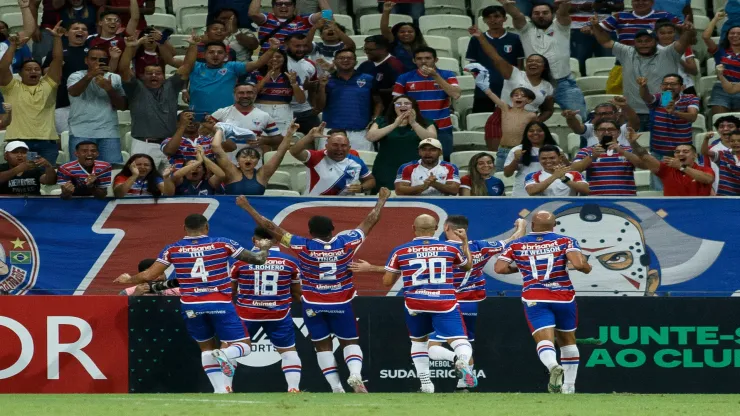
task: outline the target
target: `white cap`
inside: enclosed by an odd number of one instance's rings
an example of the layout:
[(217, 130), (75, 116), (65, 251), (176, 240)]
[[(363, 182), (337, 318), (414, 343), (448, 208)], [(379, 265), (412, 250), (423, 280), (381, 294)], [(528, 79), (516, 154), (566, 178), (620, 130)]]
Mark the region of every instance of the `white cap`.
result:
[(8, 142), (5, 147), (5, 152), (12, 152), (20, 148), (24, 148), (28, 150), (30, 148), (22, 141), (11, 141), (13, 142)]
[(421, 140), (418, 146), (420, 148), (425, 145), (429, 145), (434, 147), (440, 150), (443, 150), (442, 144), (439, 140), (432, 138), (428, 138)]

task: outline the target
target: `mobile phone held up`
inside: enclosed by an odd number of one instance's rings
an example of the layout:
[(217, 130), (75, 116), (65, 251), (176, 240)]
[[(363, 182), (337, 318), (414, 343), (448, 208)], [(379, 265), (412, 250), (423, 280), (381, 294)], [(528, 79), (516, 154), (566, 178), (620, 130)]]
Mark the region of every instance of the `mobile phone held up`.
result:
[(668, 106), (672, 100), (673, 96), (671, 91), (663, 91), (661, 95), (661, 107), (665, 107), (664, 108)]
[(322, 10), (321, 15), (321, 17), (325, 20), (329, 21), (333, 20), (333, 11), (331, 10)]

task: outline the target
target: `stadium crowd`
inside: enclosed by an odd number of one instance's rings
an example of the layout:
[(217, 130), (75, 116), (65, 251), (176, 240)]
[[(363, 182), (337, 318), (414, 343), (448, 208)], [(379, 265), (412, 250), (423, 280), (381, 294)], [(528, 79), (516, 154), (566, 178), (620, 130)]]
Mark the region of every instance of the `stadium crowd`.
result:
[(270, 0), (193, 2), (173, 0), (165, 5), (152, 0), (17, 0), (17, 4), (0, 4), (0, 92), (3, 100), (2, 135), (5, 163), (0, 165), (0, 195), (58, 195), (62, 198), (195, 195), (371, 195), (388, 186), (398, 196), (530, 196), (686, 196), (737, 195), (740, 190), (740, 118), (740, 34), (740, 8), (735, 2), (675, 0), (590, 1), (464, 0), (444, 2), (352, 0)]

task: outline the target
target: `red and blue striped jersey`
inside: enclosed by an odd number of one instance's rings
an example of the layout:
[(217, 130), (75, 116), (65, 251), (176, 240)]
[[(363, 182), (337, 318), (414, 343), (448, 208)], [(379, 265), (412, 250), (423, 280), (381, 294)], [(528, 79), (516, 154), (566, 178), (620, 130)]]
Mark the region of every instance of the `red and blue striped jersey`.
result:
[(384, 269), (393, 273), (400, 273), (403, 283), (403, 292), (406, 308), (412, 312), (430, 312), (435, 313), (448, 312), (457, 307), (457, 300), (454, 282), (454, 267), (467, 265), (467, 260), (459, 248), (455, 245), (429, 237), (416, 237), (410, 242), (397, 247), (392, 251)]
[(226, 303), (231, 302), (232, 288), (228, 265), (229, 257), (237, 258), (244, 249), (235, 241), (226, 238), (203, 236), (188, 236), (164, 248), (156, 260), (165, 266), (174, 265), (176, 277), (180, 283), (181, 303)]
[[(453, 268), (453, 274), (454, 280), (453, 284), (456, 289), (456, 295), (458, 302), (475, 302), (480, 301), (486, 298), (485, 277), (483, 269), (488, 262), (496, 255), (503, 251), (505, 244), (503, 241), (497, 241), (491, 242), (483, 240), (469, 241), (469, 247), (473, 262), (472, 270), (466, 271), (458, 267)], [(447, 239), (446, 243), (454, 246), (462, 251), (460, 242)]]
[(724, 65), (724, 71), (723, 73), (727, 80), (733, 83), (740, 82), (740, 56), (732, 51), (732, 49), (727, 50), (725, 49), (719, 48), (716, 50), (709, 50), (708, 52), (714, 55), (715, 65)]
[(716, 194), (719, 196), (736, 196), (740, 195), (740, 160), (730, 151), (715, 152), (715, 157), (714, 159), (718, 166), (719, 176), (719, 182)]
[[(624, 157), (615, 152), (604, 152), (597, 158), (593, 160), (593, 147), (587, 148), (582, 148), (577, 154), (574, 160), (576, 162), (591, 156), (593, 161), (586, 172), (587, 183), (589, 183), (590, 195), (617, 196), (636, 196), (636, 186), (634, 176), (634, 166)], [(622, 147), (627, 152), (632, 152), (631, 147)]]
[(349, 267), (357, 251), (366, 238), (362, 230), (354, 229), (341, 232), (327, 242), (316, 238), (312, 239), (293, 235), (290, 241), (290, 248), (298, 255), (302, 282), (302, 290), (304, 302), (319, 304), (342, 304), (350, 301), (357, 295), (353, 283), (353, 275)]
[[(197, 146), (203, 146), (204, 155), (216, 163), (216, 159), (211, 147), (212, 137), (200, 135), (197, 137), (192, 139), (183, 137), (177, 151), (173, 156), (169, 157), (169, 164), (176, 169), (181, 169), (189, 160), (196, 160)], [(161, 143), (160, 148), (163, 152), (165, 147), (172, 138), (167, 138)]]
[[(62, 185), (70, 182), (74, 184), (76, 188), (78, 187), (86, 189), (87, 176), (93, 175), (97, 177), (93, 187), (100, 188), (106, 188), (111, 186), (112, 178), (112, 167), (110, 163), (103, 161), (94, 160), (94, 165), (91, 172), (88, 171), (76, 160), (64, 164), (59, 167), (57, 173), (57, 184)], [(75, 189), (75, 196), (79, 192)]]
[[(238, 285), (236, 308), (240, 317), (245, 320), (269, 321), (280, 320), (290, 313), (291, 305), (291, 284), (300, 282), (300, 274), (297, 262), (294, 258), (281, 252), (276, 248), (271, 248), (265, 264), (261, 265), (250, 264), (239, 260), (233, 264), (230, 274), (232, 280), (236, 281)], [(252, 252), (259, 252), (256, 248)]]
[[(667, 155), (672, 156), (677, 145), (693, 144), (693, 138), (692, 123), (666, 111), (665, 107), (660, 106), (661, 98), (661, 94), (653, 94), (654, 102), (648, 106), (652, 111), (653, 117), (651, 131), (651, 150), (663, 155)], [(683, 112), (687, 112), (687, 108), (694, 107), (698, 112), (700, 100), (695, 95), (687, 94), (680, 94), (674, 105), (674, 111)]]
[(601, 22), (601, 27), (610, 32), (617, 30), (617, 42), (630, 46), (634, 45), (635, 34), (640, 30), (654, 30), (655, 22), (660, 19), (667, 19), (677, 25), (683, 23), (682, 19), (667, 12), (657, 11), (653, 10), (648, 15), (642, 16), (638, 16), (630, 11), (617, 12), (608, 17)]
[[(285, 51), (284, 40), (288, 35), (298, 33), (307, 34), (313, 24), (310, 20), (311, 15), (296, 15), (289, 24), (286, 25), (274, 34), (273, 37), (281, 42), (281, 49)], [(270, 46), (268, 40), (267, 36), (280, 26), (281, 22), (272, 12), (263, 14), (266, 22), (259, 26), (258, 35), (258, 39), (264, 39), (260, 53), (261, 54), (268, 50)]]
[[(393, 96), (406, 95), (415, 99), (418, 103), (421, 114), (424, 118), (434, 120), (436, 126), (439, 130), (452, 131), (452, 122), (450, 116), (450, 98), (444, 90), (435, 82), (433, 78), (423, 76), (418, 69), (401, 75), (397, 79), (393, 89)], [(453, 86), (457, 86), (458, 84), (455, 73), (448, 70), (436, 69), (440, 76)]]
[[(274, 102), (281, 102), (288, 104), (292, 101), (294, 94), (293, 89), (286, 75), (280, 74), (276, 79), (268, 78), (263, 87), (259, 92), (256, 100)], [(258, 75), (256, 76), (258, 83), (266, 76)], [(297, 76), (297, 83), (302, 86), (302, 79)]]
[(567, 259), (566, 254), (573, 251), (580, 252), (580, 247), (575, 239), (550, 232), (534, 232), (510, 242), (500, 255), (499, 260), (516, 264), (523, 278), (522, 300), (527, 301), (556, 302), (571, 302), (575, 296), (575, 292), (567, 270)]

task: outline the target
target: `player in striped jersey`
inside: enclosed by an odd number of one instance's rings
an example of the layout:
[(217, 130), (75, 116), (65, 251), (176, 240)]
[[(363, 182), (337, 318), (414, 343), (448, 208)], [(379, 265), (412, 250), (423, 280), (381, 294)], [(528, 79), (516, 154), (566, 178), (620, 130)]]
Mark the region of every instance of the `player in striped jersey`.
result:
[(716, 195), (721, 196), (736, 196), (740, 195), (740, 130), (736, 130), (731, 133), (730, 142), (730, 150), (717, 151), (709, 149), (708, 143), (712, 135), (708, 133), (705, 137), (701, 150), (703, 155), (715, 162), (718, 167), (719, 180)]
[(632, 46), (635, 42), (635, 36), (638, 31), (643, 30), (653, 30), (657, 21), (662, 19), (666, 19), (676, 25), (679, 25), (683, 23), (680, 18), (664, 11), (656, 11), (652, 9), (653, 4), (653, 0), (634, 0), (633, 11), (624, 11), (615, 13), (600, 22), (600, 26), (608, 32), (617, 31), (617, 41), (622, 44)]
[[(552, 213), (545, 211), (539, 211), (534, 214), (532, 222), (532, 233), (509, 243), (496, 262), (494, 269), (497, 274), (510, 274), (519, 271), (523, 278), (522, 298), (526, 318), (537, 347), (539, 358), (550, 372), (548, 390), (552, 393), (574, 393), (579, 359), (579, 353), (576, 344), (575, 332), (577, 325), (577, 309), (575, 301), (575, 292), (567, 270), (569, 266), (586, 274), (590, 273), (591, 269), (576, 240), (553, 232), (556, 220)], [(556, 337), (560, 346), (562, 367), (558, 363), (553, 342)]]
[[(249, 354), (251, 343), (243, 325), (238, 316), (232, 302), (232, 287), (227, 262), (231, 258), (254, 264), (265, 264), (270, 241), (257, 241), (261, 251), (255, 253), (245, 250), (236, 242), (226, 238), (207, 236), (209, 229), (208, 220), (202, 214), (191, 214), (184, 220), (186, 237), (165, 247), (154, 264), (146, 270), (133, 276), (124, 273), (114, 281), (130, 285), (152, 281), (164, 273), (170, 265), (174, 266), (177, 279), (180, 287), (182, 310), (188, 332), (198, 343), (201, 350), (202, 365), (214, 388), (214, 393), (230, 393), (235, 365), (232, 360)], [(220, 341), (228, 344), (227, 348), (219, 349), (215, 338), (216, 334)]]
[(253, 241), (255, 245), (251, 252), (259, 251), (257, 244), (260, 240), (272, 242), (265, 264), (259, 265), (238, 261), (232, 266), (230, 274), (235, 295), (236, 309), (239, 316), (246, 324), (247, 332), (254, 337), (261, 329), (265, 332), (282, 359), (282, 367), (288, 386), (288, 392), (298, 392), (301, 375), (301, 362), (295, 347), (295, 334), (291, 311), (291, 299), (300, 302), (301, 293), (300, 282), (300, 274), (296, 260), (280, 251), (272, 237), (264, 228), (258, 227), (254, 230)]
[(304, 322), (309, 331), (317, 353), (317, 360), (326, 379), (335, 393), (344, 393), (337, 369), (337, 364), (333, 354), (332, 335), (339, 339), (350, 374), (348, 383), (356, 393), (368, 393), (361, 376), (363, 354), (360, 347), (355, 316), (350, 301), (356, 296), (352, 272), (349, 267), (357, 251), (369, 233), (379, 220), (381, 211), (390, 195), (388, 188), (381, 188), (378, 200), (374, 208), (357, 228), (341, 232), (333, 236), (334, 227), (331, 219), (321, 216), (313, 216), (308, 223), (309, 232), (312, 238), (296, 236), (284, 230), (258, 213), (243, 196), (237, 197), (237, 204), (251, 215), (258, 226), (264, 227), (270, 234), (284, 246), (293, 250), (298, 256), (303, 286), (302, 292)]

